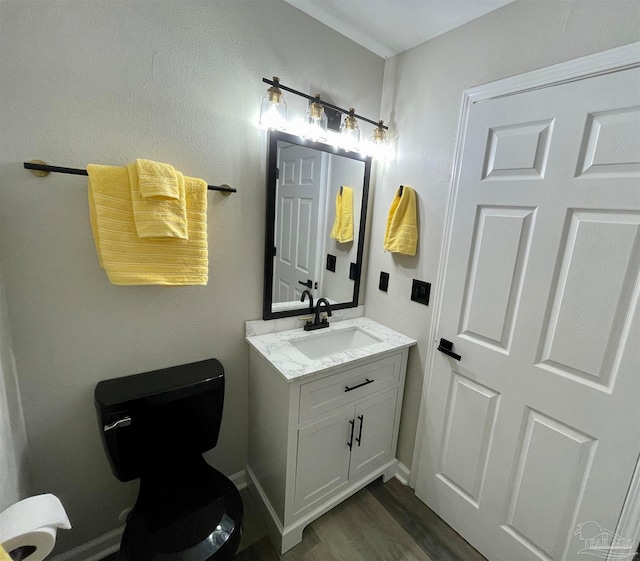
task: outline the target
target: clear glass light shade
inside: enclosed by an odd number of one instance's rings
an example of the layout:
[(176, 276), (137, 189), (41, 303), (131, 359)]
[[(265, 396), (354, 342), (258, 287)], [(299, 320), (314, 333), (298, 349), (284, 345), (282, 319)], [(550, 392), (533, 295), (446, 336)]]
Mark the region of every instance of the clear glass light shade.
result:
[(310, 103), (307, 111), (305, 115), (305, 130), (304, 137), (316, 141), (325, 141), (327, 137), (327, 131), (328, 119), (323, 106), (320, 102), (320, 98), (317, 94), (315, 97), (315, 101)]
[(360, 131), (357, 120), (354, 115), (355, 110), (351, 108), (349, 113), (340, 126), (340, 139), (339, 141), (340, 147), (346, 150), (355, 151), (359, 149), (360, 141)]
[(374, 157), (383, 159), (387, 158), (388, 146), (387, 132), (383, 127), (383, 121), (380, 121), (378, 126), (369, 137), (368, 148), (368, 152)]
[(269, 88), (266, 94), (262, 98), (259, 123), (261, 127), (270, 129), (283, 130), (286, 128), (286, 115), (287, 105), (284, 96), (278, 86), (278, 82), (274, 76), (275, 85)]

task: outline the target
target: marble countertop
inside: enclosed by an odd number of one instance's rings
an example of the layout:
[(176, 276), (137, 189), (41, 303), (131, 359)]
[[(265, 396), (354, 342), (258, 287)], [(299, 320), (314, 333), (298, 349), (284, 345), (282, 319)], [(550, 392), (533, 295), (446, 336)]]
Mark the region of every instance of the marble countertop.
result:
[[(259, 353), (263, 356), (290, 382), (296, 381), (306, 377), (338, 369), (350, 363), (390, 351), (402, 349), (416, 344), (415, 340), (365, 317), (361, 317), (332, 323), (330, 327), (312, 332), (305, 331), (301, 328), (266, 334), (246, 337), (247, 342)], [(349, 350), (317, 359), (310, 359), (292, 345), (293, 342), (355, 327), (380, 341), (365, 347)]]

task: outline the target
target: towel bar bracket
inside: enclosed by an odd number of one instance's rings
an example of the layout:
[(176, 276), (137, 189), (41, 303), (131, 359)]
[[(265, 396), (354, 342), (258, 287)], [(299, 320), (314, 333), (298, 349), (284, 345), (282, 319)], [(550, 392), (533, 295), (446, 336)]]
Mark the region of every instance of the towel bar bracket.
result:
[(43, 169), (38, 169), (40, 168), (35, 166), (46, 166), (46, 162), (39, 160), (32, 160), (29, 162), (25, 162), (24, 165), (25, 169), (29, 169), (32, 174), (38, 177), (42, 177), (49, 176), (50, 172)]

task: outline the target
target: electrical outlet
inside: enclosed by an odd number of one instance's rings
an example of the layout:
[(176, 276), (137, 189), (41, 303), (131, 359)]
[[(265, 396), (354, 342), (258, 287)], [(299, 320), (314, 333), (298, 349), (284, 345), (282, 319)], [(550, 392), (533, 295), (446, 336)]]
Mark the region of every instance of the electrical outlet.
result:
[(379, 290), (386, 292), (388, 291), (389, 275), (389, 273), (384, 272), (380, 272), (379, 286)]
[(430, 294), (431, 284), (427, 282), (413, 279), (411, 294), (411, 300), (425, 305), (429, 305), (429, 298)]
[(336, 270), (336, 256), (331, 254), (327, 254), (326, 261), (326, 268), (328, 271), (335, 272)]

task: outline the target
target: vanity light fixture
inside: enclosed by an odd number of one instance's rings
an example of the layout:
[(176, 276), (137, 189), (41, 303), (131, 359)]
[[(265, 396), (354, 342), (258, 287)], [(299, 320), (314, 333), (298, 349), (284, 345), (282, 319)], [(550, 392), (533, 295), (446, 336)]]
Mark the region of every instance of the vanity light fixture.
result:
[[(353, 108), (347, 110), (320, 99), (320, 94), (312, 96), (286, 86), (282, 85), (277, 77), (273, 77), (273, 81), (263, 77), (262, 81), (271, 86), (261, 101), (260, 124), (263, 128), (282, 130), (312, 140), (327, 143), (350, 151), (359, 152), (379, 158), (384, 158), (386, 154), (386, 132), (388, 128), (381, 120), (375, 121), (355, 113)], [(286, 121), (286, 103), (282, 94), (283, 90), (304, 98), (310, 101), (302, 127), (294, 122), (290, 124)], [(340, 134), (328, 130), (328, 120), (326, 109), (332, 110), (336, 119), (336, 129), (339, 113), (345, 114), (346, 118), (340, 126)], [(360, 142), (360, 130), (358, 120), (373, 124), (376, 129), (368, 142)]]
[(343, 122), (340, 128), (340, 147), (349, 151), (358, 151), (360, 146), (360, 130), (355, 114), (355, 108), (350, 108), (348, 113)]
[(327, 134), (327, 130), (328, 118), (320, 99), (320, 95), (316, 94), (314, 101), (311, 102), (305, 115), (305, 121), (306, 129), (304, 135), (307, 139), (321, 142), (326, 140)]
[(286, 127), (286, 113), (287, 105), (279, 83), (279, 78), (274, 76), (272, 85), (268, 88), (267, 93), (262, 97), (260, 116), (260, 124), (263, 128), (279, 130), (284, 130)]

